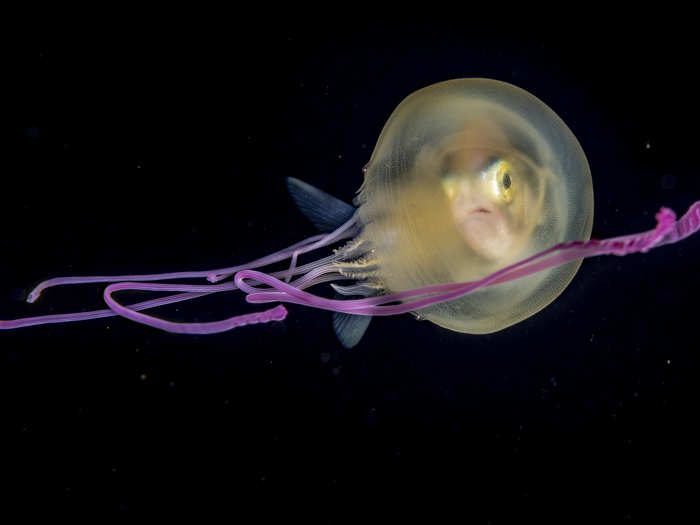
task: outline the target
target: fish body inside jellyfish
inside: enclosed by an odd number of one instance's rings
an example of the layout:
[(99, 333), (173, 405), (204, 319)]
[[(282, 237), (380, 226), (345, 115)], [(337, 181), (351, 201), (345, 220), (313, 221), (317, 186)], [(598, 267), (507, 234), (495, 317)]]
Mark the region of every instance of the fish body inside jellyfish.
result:
[[(33, 303), (50, 286), (110, 282), (103, 293), (108, 309), (0, 321), (0, 328), (11, 329), (40, 324), (85, 320), (118, 315), (175, 333), (215, 333), (248, 324), (281, 320), (288, 314), (281, 304), (268, 310), (207, 323), (176, 323), (147, 314), (144, 310), (217, 292), (241, 289), (250, 303), (294, 303), (333, 311), (333, 327), (345, 348), (359, 343), (372, 316), (410, 313), (457, 332), (480, 334), (498, 331), (533, 315), (556, 298), (570, 282), (585, 257), (608, 254), (625, 255), (679, 241), (700, 229), (700, 200), (678, 220), (672, 211), (662, 207), (654, 230), (605, 240), (590, 239), (593, 220), (593, 191), (590, 170), (581, 146), (563, 121), (538, 98), (510, 84), (488, 79), (457, 79), (429, 86), (407, 97), (388, 119), (364, 173), (364, 178), (353, 207), (295, 178), (287, 178), (288, 189), (301, 211), (323, 232), (277, 252), (240, 266), (204, 271), (159, 274), (52, 278), (40, 284), (27, 297)], [(121, 290), (166, 291), (174, 295), (125, 306), (112, 296)], [(299, 255), (335, 245), (332, 253), (312, 263), (298, 265)], [(330, 282), (337, 295), (331, 300), (308, 292), (308, 288)], [(266, 274), (258, 269), (289, 258), (289, 269)], [(211, 284), (156, 283), (156, 281), (206, 278)]]

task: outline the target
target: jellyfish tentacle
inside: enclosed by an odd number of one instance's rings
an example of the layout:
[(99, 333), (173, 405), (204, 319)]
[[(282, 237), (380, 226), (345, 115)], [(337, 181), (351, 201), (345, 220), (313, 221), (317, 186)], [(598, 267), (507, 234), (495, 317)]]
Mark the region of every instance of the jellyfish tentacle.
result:
[[(678, 241), (700, 230), (700, 201), (697, 201), (678, 222), (673, 211), (663, 207), (656, 216), (658, 226), (646, 232), (602, 240), (576, 241), (561, 243), (502, 269), (476, 281), (435, 285), (368, 298), (342, 301), (322, 298), (291, 286), (270, 275), (263, 274), (254, 270), (244, 270), (236, 274), (234, 281), (239, 289), (247, 293), (246, 300), (251, 303), (276, 302), (286, 302), (305, 305), (323, 309), (360, 315), (395, 315), (417, 310), (435, 304), (455, 299), (481, 288), (507, 282), (578, 259), (608, 254), (622, 256), (637, 252), (646, 252), (653, 248)], [(259, 291), (245, 283), (245, 279), (254, 279), (278, 290), (274, 292)], [(396, 306), (386, 304), (397, 301), (404, 301)]]
[(356, 212), (352, 217), (332, 232), (327, 235), (323, 239), (304, 247), (293, 250), (290, 265), (288, 270), (289, 274), (284, 281), (289, 282), (292, 274), (296, 266), (297, 259), (299, 255), (303, 254), (328, 245), (346, 238), (354, 237), (358, 232), (359, 229), (357, 219)]
[(674, 224), (672, 235), (670, 235), (661, 240), (658, 245), (669, 244), (682, 240), (700, 230), (700, 200), (691, 205), (684, 215)]
[(209, 282), (214, 283), (218, 282), (232, 276), (238, 271), (249, 268), (257, 268), (265, 266), (288, 259), (293, 251), (298, 248), (317, 242), (327, 236), (327, 234), (319, 234), (303, 240), (275, 253), (263, 257), (242, 265), (216, 270), (211, 270), (207, 272), (206, 278)]
[(222, 291), (229, 291), (233, 289), (232, 283), (225, 283), (217, 285), (177, 285), (128, 282), (114, 283), (106, 287), (103, 296), (109, 307), (119, 315), (128, 319), (173, 333), (190, 334), (210, 334), (224, 332), (240, 326), (270, 322), (284, 319), (288, 313), (282, 304), (266, 311), (234, 316), (223, 320), (210, 322), (189, 323), (172, 322), (139, 312), (131, 308), (118, 303), (112, 296), (114, 292), (126, 290), (143, 291), (170, 291), (214, 293)]
[[(110, 295), (117, 291), (129, 290), (136, 291), (179, 291), (184, 295), (191, 294), (192, 298), (222, 291), (229, 291), (237, 289), (237, 284), (233, 282), (224, 283), (217, 285), (181, 285), (177, 284), (120, 282), (109, 285), (104, 292), (104, 299), (113, 315), (118, 315), (136, 322), (174, 333), (198, 334), (202, 335), (218, 333), (242, 326), (286, 319), (287, 311), (282, 305), (265, 311), (236, 316), (220, 321), (201, 323), (186, 323), (174, 322), (138, 312), (134, 306), (126, 306), (119, 303)], [(346, 278), (334, 272), (334, 267), (327, 263), (326, 265), (314, 268), (301, 278), (295, 281), (295, 285), (306, 287), (326, 282)], [(284, 277), (287, 271), (276, 272), (278, 277)], [(254, 280), (249, 286), (262, 283)], [(326, 259), (334, 260), (338, 256), (331, 256)]]
[[(54, 314), (22, 318), (11, 320), (0, 320), (0, 330), (13, 329), (44, 324), (75, 322), (116, 316), (121, 314), (111, 308), (90, 311), (61, 314)], [(142, 291), (180, 291), (181, 293), (124, 306), (130, 310), (139, 311), (193, 299), (207, 295), (222, 290), (212, 289), (206, 284), (199, 292), (185, 291), (195, 289), (183, 284), (165, 284), (158, 288), (151, 288)], [(343, 278), (341, 275), (327, 275), (335, 270), (331, 263), (341, 258), (343, 254), (333, 254), (324, 258), (296, 268), (294, 274), (306, 274), (298, 280), (300, 285), (306, 287)], [(270, 274), (276, 277), (285, 278), (288, 273), (287, 269)], [(94, 277), (92, 281), (87, 280), (91, 278), (79, 278), (81, 283), (85, 282), (101, 282), (102, 277)], [(235, 283), (229, 282), (222, 286), (229, 286), (224, 290), (236, 290)], [(182, 272), (177, 274), (160, 274), (144, 276), (153, 278), (165, 275), (177, 275), (182, 277)], [(253, 316), (243, 324), (252, 324)], [(201, 277), (204, 272), (192, 272)], [(236, 326), (240, 326), (243, 319), (239, 319)], [(327, 237), (325, 234), (316, 237)], [(257, 281), (253, 284), (262, 284)]]
[(27, 296), (26, 302), (33, 303), (38, 299), (42, 292), (48, 288), (64, 285), (86, 284), (97, 283), (121, 281), (128, 279), (134, 279), (143, 281), (156, 280), (164, 280), (175, 279), (205, 277), (204, 272), (170, 272), (172, 273), (135, 275), (98, 276), (70, 277), (59, 277), (46, 280), (37, 285)]
[(290, 253), (300, 247), (317, 242), (327, 236), (327, 234), (319, 234), (303, 240), (270, 255), (254, 260), (242, 265), (214, 270), (176, 272), (149, 274), (139, 274), (100, 276), (83, 276), (51, 278), (40, 283), (28, 294), (26, 301), (33, 304), (44, 290), (55, 286), (125, 281), (153, 281), (192, 278), (206, 278), (211, 282), (217, 282), (243, 269), (261, 267), (290, 258)]
[[(222, 332), (240, 326), (284, 319), (288, 311), (281, 305), (265, 311), (236, 316), (220, 321), (204, 323), (178, 323), (139, 313), (143, 310), (199, 297), (213, 293), (241, 289), (246, 295), (248, 303), (286, 302), (355, 315), (374, 316), (396, 315), (413, 311), (441, 302), (452, 300), (484, 287), (504, 283), (578, 259), (607, 254), (622, 256), (677, 242), (700, 230), (700, 201), (692, 204), (678, 221), (672, 209), (663, 208), (656, 214), (657, 226), (646, 232), (600, 240), (573, 241), (561, 243), (493, 273), (477, 281), (439, 284), (378, 296), (349, 300), (326, 299), (304, 291), (304, 289), (321, 283), (347, 279), (334, 263), (348, 255), (342, 250), (313, 263), (268, 274), (252, 269), (250, 264), (233, 268), (243, 268), (235, 273), (233, 282), (204, 285), (171, 284), (140, 282), (120, 282), (111, 284), (104, 290), (104, 298), (110, 309), (0, 321), (0, 329), (10, 329), (41, 324), (87, 320), (117, 315), (164, 330), (177, 333), (206, 334)], [(306, 244), (310, 251), (315, 244), (328, 245), (351, 234), (353, 219), (329, 235), (322, 235), (307, 239), (277, 254), (281, 260), (290, 257), (297, 247)], [(158, 291), (180, 292), (173, 295), (125, 306), (115, 300), (111, 294), (121, 290)], [(154, 280), (176, 275), (180, 278), (184, 275), (204, 277), (209, 272), (179, 272), (146, 276)], [(83, 282), (100, 282), (104, 277), (78, 278)], [(284, 281), (299, 273), (304, 275), (289, 283)], [(43, 289), (56, 283), (49, 279), (47, 287), (35, 289), (36, 295)], [(69, 284), (70, 278), (61, 278), (60, 284)], [(256, 261), (271, 262), (269, 256)]]
[[(100, 309), (91, 311), (61, 314), (54, 314), (0, 321), (0, 329), (12, 329), (47, 324), (74, 322), (117, 316), (117, 314), (110, 309)], [(193, 299), (208, 295), (208, 293), (181, 293), (132, 304), (128, 307), (134, 310), (139, 311)]]

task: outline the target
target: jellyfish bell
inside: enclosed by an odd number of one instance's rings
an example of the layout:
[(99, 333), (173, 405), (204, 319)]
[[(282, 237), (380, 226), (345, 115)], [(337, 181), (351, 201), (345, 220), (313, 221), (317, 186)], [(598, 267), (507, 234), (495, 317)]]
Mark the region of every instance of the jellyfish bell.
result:
[[(0, 321), (0, 330), (101, 318), (117, 315), (173, 333), (213, 334), (244, 325), (283, 320), (288, 312), (281, 304), (267, 310), (206, 323), (175, 323), (142, 311), (223, 291), (242, 290), (248, 303), (292, 303), (333, 311), (333, 327), (343, 347), (352, 347), (360, 341), (372, 317), (410, 313), (453, 331), (476, 334), (498, 331), (531, 316), (555, 299), (573, 278), (583, 258), (607, 254), (625, 255), (676, 242), (700, 230), (700, 201), (694, 203), (679, 220), (670, 209), (660, 209), (654, 230), (603, 240), (590, 239), (593, 216), (592, 178), (584, 153), (572, 132), (544, 103), (520, 88), (499, 81), (483, 79), (457, 79), (429, 86), (409, 96), (394, 111), (381, 132), (353, 206), (295, 178), (286, 179), (290, 194), (300, 209), (322, 233), (246, 264), (213, 270), (156, 274), (52, 278), (39, 284), (26, 298), (31, 303), (52, 286), (107, 282), (103, 296), (108, 308), (86, 312), (48, 315)], [(112, 295), (123, 290), (176, 292), (172, 295), (128, 305), (120, 304)], [(339, 246), (327, 257), (299, 265), (299, 256), (332, 245)], [(337, 295), (331, 300), (305, 290), (329, 282)], [(257, 270), (289, 258), (289, 269), (265, 273)], [(155, 283), (159, 281), (204, 278), (211, 284)]]
[[(593, 191), (589, 167), (581, 146), (564, 122), (546, 105), (526, 91), (504, 82), (484, 79), (458, 79), (432, 85), (409, 96), (396, 108), (382, 131), (370, 161), (357, 201), (363, 230), (360, 236), (373, 246), (377, 281), (382, 289), (397, 291), (446, 282), (473, 281), (560, 242), (590, 239), (593, 217)], [(418, 312), (422, 317), (451, 330), (477, 334), (497, 331), (533, 315), (556, 298), (573, 278), (581, 260), (534, 274), (520, 280), (483, 289), (453, 301), (433, 305)]]

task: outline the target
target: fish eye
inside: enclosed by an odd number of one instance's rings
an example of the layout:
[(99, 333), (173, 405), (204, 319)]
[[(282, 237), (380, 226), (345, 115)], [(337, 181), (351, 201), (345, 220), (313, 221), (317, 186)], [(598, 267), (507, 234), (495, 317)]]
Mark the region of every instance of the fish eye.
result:
[(501, 159), (493, 159), (488, 165), (484, 171), (484, 178), (488, 186), (489, 193), (496, 202), (501, 202), (507, 204), (511, 203), (515, 195), (516, 187), (512, 167), (508, 161)]
[(511, 185), (511, 180), (510, 175), (507, 171), (503, 176), (502, 183), (505, 190), (509, 189)]

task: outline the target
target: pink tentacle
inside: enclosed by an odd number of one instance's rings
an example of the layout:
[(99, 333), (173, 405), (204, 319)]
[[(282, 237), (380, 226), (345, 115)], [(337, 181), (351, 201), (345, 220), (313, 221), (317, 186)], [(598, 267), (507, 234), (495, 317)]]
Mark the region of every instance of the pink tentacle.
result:
[[(356, 300), (326, 299), (304, 291), (308, 286), (341, 278), (333, 269), (332, 262), (336, 255), (296, 269), (294, 256), (348, 237), (352, 220), (330, 234), (315, 236), (295, 244), (286, 249), (244, 265), (209, 272), (180, 272), (163, 274), (56, 278), (44, 281), (29, 294), (28, 301), (33, 302), (42, 291), (50, 286), (96, 282), (108, 282), (121, 279), (129, 281), (137, 277), (147, 280), (177, 279), (188, 277), (206, 277), (211, 281), (220, 280), (235, 272), (234, 281), (215, 285), (156, 284), (141, 282), (120, 282), (109, 285), (104, 292), (104, 298), (110, 309), (0, 321), (0, 329), (11, 329), (42, 324), (87, 320), (117, 315), (173, 333), (206, 334), (222, 332), (239, 326), (285, 319), (288, 311), (281, 305), (266, 311), (232, 317), (225, 320), (205, 323), (176, 323), (141, 313), (141, 310), (194, 298), (212, 293), (240, 288), (250, 303), (284, 302), (361, 315), (394, 315), (417, 310), (436, 303), (452, 300), (484, 287), (505, 283), (573, 260), (607, 254), (622, 256), (677, 242), (700, 230), (700, 201), (692, 204), (679, 221), (672, 210), (663, 207), (656, 215), (657, 226), (651, 231), (602, 240), (576, 241), (561, 243), (476, 281), (433, 285), (410, 290)], [(115, 301), (111, 294), (121, 290), (158, 291), (172, 291), (178, 294), (125, 306)], [(251, 269), (291, 257), (293, 261), (289, 270), (268, 274)], [(296, 274), (310, 272), (292, 283), (284, 282)], [(267, 285), (266, 290), (255, 286), (261, 284)]]
[(169, 321), (139, 312), (120, 304), (112, 297), (112, 293), (122, 290), (151, 291), (210, 292), (227, 291), (232, 289), (231, 283), (225, 283), (221, 285), (175, 285), (125, 282), (110, 284), (104, 291), (104, 300), (111, 309), (121, 316), (131, 320), (173, 333), (188, 334), (210, 334), (224, 332), (240, 326), (283, 320), (287, 316), (287, 311), (282, 304), (265, 311), (235, 316), (219, 321), (195, 323), (182, 323)]
[[(477, 281), (435, 285), (369, 298), (353, 300), (338, 300), (326, 299), (295, 288), (271, 276), (252, 270), (245, 270), (237, 273), (234, 280), (236, 286), (249, 295), (245, 298), (252, 303), (275, 302), (287, 302), (358, 315), (394, 315), (417, 310), (437, 303), (455, 299), (483, 287), (504, 283), (556, 266), (578, 259), (608, 254), (622, 256), (637, 252), (646, 252), (656, 247), (676, 242), (700, 230), (700, 200), (692, 205), (678, 222), (672, 209), (662, 208), (656, 215), (657, 224), (654, 229), (641, 233), (602, 240), (576, 241), (561, 243), (498, 271)], [(245, 279), (253, 279), (274, 288), (277, 292), (262, 291), (247, 284)], [(387, 304), (397, 301), (404, 301), (397, 305)]]

